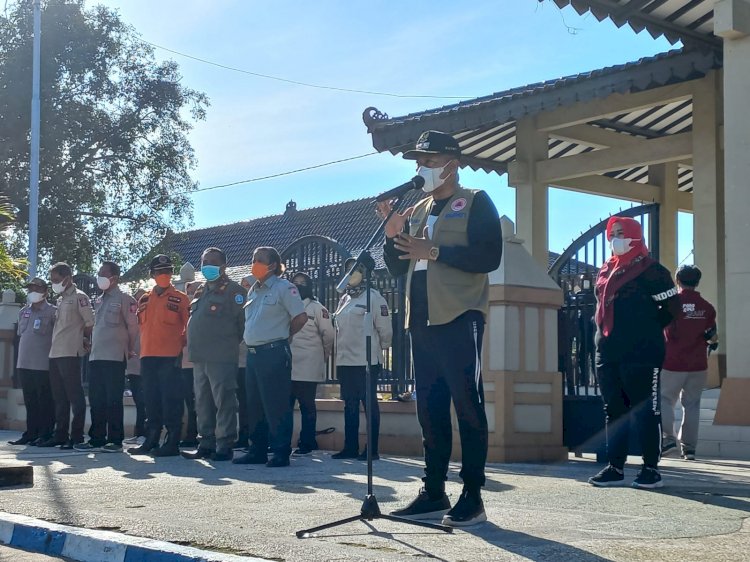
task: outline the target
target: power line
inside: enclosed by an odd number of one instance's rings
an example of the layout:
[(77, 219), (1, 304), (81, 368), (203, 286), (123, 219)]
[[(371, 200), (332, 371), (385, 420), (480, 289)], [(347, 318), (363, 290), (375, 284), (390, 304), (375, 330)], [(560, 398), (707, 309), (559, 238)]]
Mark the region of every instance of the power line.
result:
[(141, 39), (140, 41), (153, 47), (193, 60), (220, 68), (261, 78), (312, 88), (336, 91), (350, 93), (354, 93), (401, 98), (445, 99), (469, 99), (477, 96), (446, 96), (402, 94), (374, 91), (355, 89), (309, 83), (261, 73), (234, 67), (212, 61), (172, 49)]
[(257, 182), (289, 175), (320, 168), (336, 164), (363, 158), (380, 153), (376, 151), (360, 155), (327, 162), (270, 175), (252, 178), (219, 185), (216, 185), (204, 188), (200, 188), (193, 191), (190, 193), (202, 192), (227, 187), (243, 184)]

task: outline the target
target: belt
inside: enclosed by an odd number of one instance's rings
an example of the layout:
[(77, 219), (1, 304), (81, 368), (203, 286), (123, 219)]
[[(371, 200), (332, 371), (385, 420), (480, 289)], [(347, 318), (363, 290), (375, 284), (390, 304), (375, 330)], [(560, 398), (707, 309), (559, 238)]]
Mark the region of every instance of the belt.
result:
[(284, 347), (289, 345), (287, 339), (283, 339), (256, 346), (248, 346), (248, 352), (254, 354), (258, 352), (258, 351), (262, 351), (275, 348)]

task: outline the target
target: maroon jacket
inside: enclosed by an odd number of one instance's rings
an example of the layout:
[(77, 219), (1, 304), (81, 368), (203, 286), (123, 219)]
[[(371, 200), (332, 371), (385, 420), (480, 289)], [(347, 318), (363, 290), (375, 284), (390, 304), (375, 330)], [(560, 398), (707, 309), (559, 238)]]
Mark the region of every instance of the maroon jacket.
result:
[(704, 337), (705, 331), (716, 327), (716, 313), (714, 307), (702, 297), (699, 292), (691, 289), (682, 289), (679, 294), (680, 308), (680, 313), (670, 325), (665, 329), (666, 347), (666, 355), (663, 368), (671, 371), (686, 372), (707, 371), (707, 349), (708, 343)]

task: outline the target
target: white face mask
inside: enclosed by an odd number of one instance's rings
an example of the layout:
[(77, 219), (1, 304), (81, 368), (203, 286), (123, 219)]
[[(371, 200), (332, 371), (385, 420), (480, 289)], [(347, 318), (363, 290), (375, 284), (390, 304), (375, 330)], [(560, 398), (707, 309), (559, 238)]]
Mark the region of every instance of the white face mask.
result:
[(52, 289), (56, 294), (60, 294), (64, 292), (65, 288), (65, 286), (61, 283), (52, 283)]
[(425, 181), (424, 185), (421, 189), (426, 193), (430, 193), (442, 185), (445, 180), (440, 177), (447, 165), (437, 168), (428, 168), (420, 165), (417, 171), (417, 175), (421, 176)]
[(631, 249), (632, 242), (640, 239), (624, 238), (613, 238), (610, 243), (611, 245), (612, 253), (617, 256), (623, 255), (629, 252)]
[(110, 288), (111, 284), (110, 278), (99, 276), (97, 278), (97, 284), (100, 290), (105, 291)]
[(27, 299), (28, 303), (35, 304), (40, 302), (45, 299), (45, 294), (37, 292), (28, 292)]

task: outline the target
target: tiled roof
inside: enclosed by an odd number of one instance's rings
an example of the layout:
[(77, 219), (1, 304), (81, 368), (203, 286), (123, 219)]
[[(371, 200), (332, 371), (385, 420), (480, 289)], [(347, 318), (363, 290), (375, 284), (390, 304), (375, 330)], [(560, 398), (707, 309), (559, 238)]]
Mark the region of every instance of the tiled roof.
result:
[[(421, 133), (429, 128), (454, 134), (462, 149), (462, 164), (472, 168), (505, 173), (509, 163), (516, 159), (516, 119), (589, 100), (605, 98), (612, 94), (634, 93), (703, 77), (710, 71), (722, 67), (721, 53), (712, 51), (675, 50), (629, 63), (515, 88), (482, 97), (399, 117), (391, 118), (374, 108), (367, 108), (362, 115), (376, 149), (396, 154), (412, 147)], [(623, 135), (649, 139), (682, 133), (692, 130), (692, 99), (658, 104), (628, 112), (609, 118), (592, 121), (589, 125), (609, 130)], [(593, 151), (596, 147), (586, 143), (549, 137), (549, 158), (553, 159)], [(647, 170), (643, 165), (625, 170), (613, 170), (605, 175), (628, 181), (643, 183), (647, 182)], [(679, 172), (680, 190), (692, 190), (692, 168), (681, 164)]]
[[(141, 259), (125, 276), (126, 280), (140, 279), (148, 275), (149, 257), (156, 253), (177, 253), (183, 262), (189, 262), (198, 268), (203, 251), (210, 246), (218, 247), (226, 252), (229, 266), (236, 267), (232, 271), (236, 276), (240, 276), (251, 262), (254, 249), (260, 246), (273, 246), (281, 253), (294, 242), (305, 236), (323, 236), (334, 240), (348, 251), (348, 255), (356, 255), (365, 245), (379, 224), (372, 197), (313, 208), (298, 210), (292, 202), (287, 207), (294, 207), (283, 214), (264, 217), (236, 223), (170, 234), (158, 246), (158, 250), (153, 250)], [(379, 268), (384, 266), (382, 259), (382, 247), (383, 241), (382, 236), (371, 252)], [(414, 203), (424, 195), (419, 192), (411, 192), (403, 199), (402, 208)]]
[(714, 47), (720, 47), (720, 41), (713, 35), (714, 5), (717, 0), (553, 0), (555, 4), (561, 8), (570, 5), (581, 15), (589, 11), (600, 21), (609, 18), (618, 28), (628, 24), (637, 34), (645, 29), (654, 38), (664, 35), (670, 43), (674, 44), (680, 41)]

